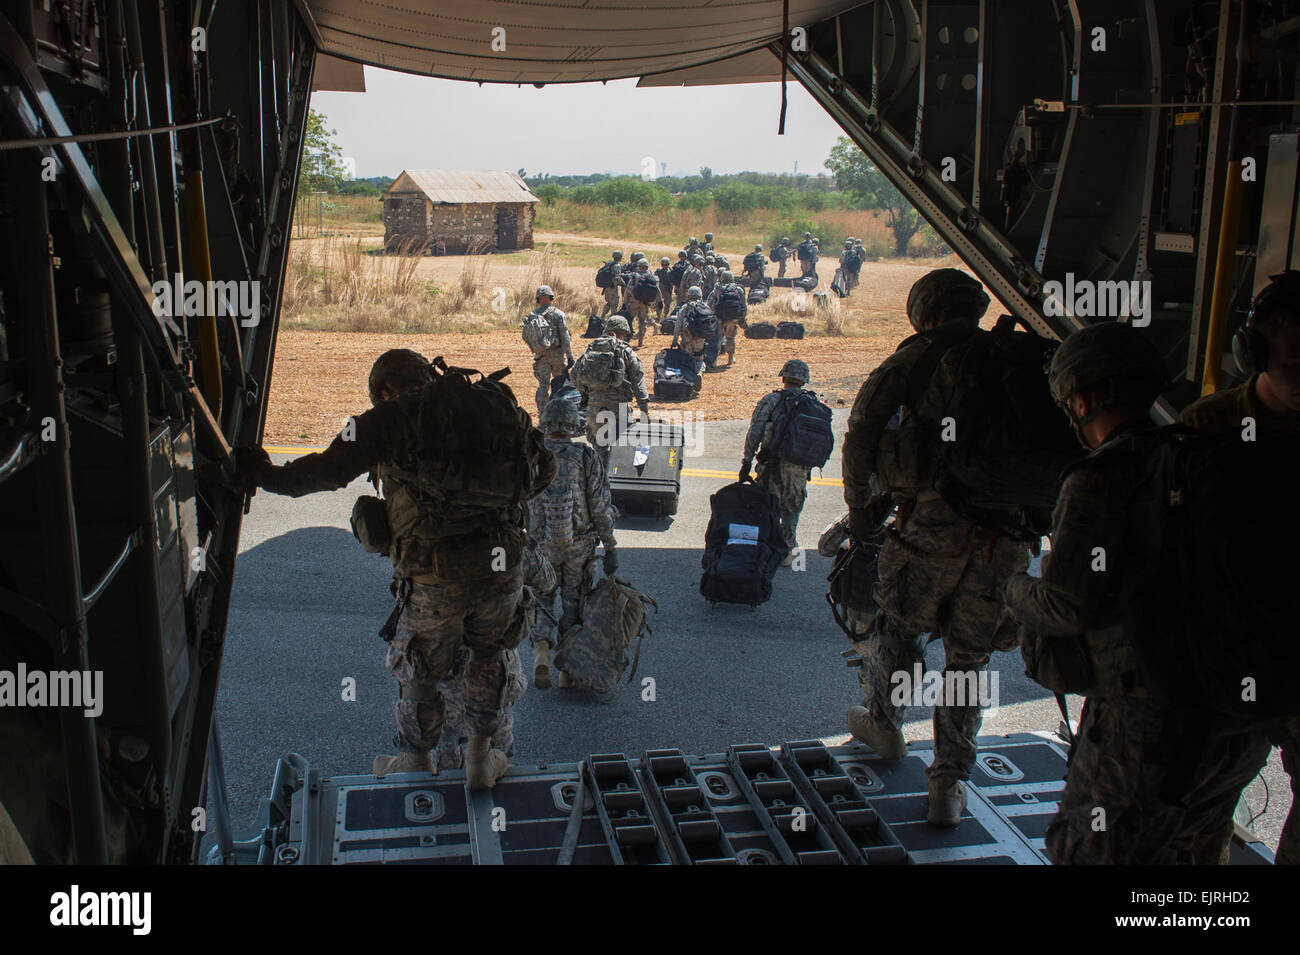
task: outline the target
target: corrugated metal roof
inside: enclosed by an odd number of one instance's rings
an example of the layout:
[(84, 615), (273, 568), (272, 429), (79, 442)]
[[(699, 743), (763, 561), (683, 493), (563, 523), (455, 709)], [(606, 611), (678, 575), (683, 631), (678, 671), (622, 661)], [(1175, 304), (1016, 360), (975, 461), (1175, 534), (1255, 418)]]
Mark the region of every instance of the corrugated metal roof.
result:
[(436, 203), (533, 203), (541, 201), (529, 191), (525, 183), (516, 173), (503, 171), (458, 171), (407, 169), (400, 174), (386, 192), (398, 192), (421, 191)]
[[(693, 67), (761, 48), (782, 35), (783, 0), (659, 0), (653, 5), (627, 0), (298, 0), (310, 12), (321, 38), (321, 52), (394, 70), (475, 81), (523, 83), (576, 82), (645, 76)], [(788, 0), (790, 27), (821, 22), (862, 4), (865, 0)], [(758, 76), (727, 77), (727, 81), (771, 77), (771, 68), (765, 59), (757, 58), (736, 65), (757, 64)]]

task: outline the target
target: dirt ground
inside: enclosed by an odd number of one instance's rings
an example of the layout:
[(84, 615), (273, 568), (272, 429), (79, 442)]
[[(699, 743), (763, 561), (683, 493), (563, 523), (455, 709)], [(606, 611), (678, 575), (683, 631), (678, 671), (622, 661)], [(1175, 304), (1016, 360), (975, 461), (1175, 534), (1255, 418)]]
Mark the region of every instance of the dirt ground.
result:
[[(787, 358), (802, 357), (812, 368), (812, 385), (834, 408), (851, 404), (865, 376), (911, 332), (903, 311), (910, 285), (930, 268), (949, 262), (908, 261), (864, 263), (860, 285), (849, 299), (830, 303), (844, 321), (844, 336), (826, 335), (826, 313), (810, 307), (801, 315), (792, 314), (792, 291), (776, 288), (767, 304), (751, 307), (750, 320), (800, 318), (810, 332), (803, 341), (739, 339), (736, 366), (707, 375), (700, 396), (687, 403), (651, 401), (651, 409), (688, 410), (704, 420), (747, 419), (760, 395), (779, 385), (778, 371)], [(347, 418), (369, 407), (366, 384), (370, 363), (387, 348), (409, 347), (429, 356), (442, 355), (449, 363), (489, 372), (508, 365), (513, 371), (507, 381), (531, 413), (535, 388), (530, 354), (514, 327), (463, 332), (409, 333), (342, 332), (295, 329), (289, 320), (279, 333), (264, 443), (275, 445), (319, 445), (335, 436)], [(518, 285), (533, 267), (528, 253), (476, 258), (486, 270), (485, 291), (498, 284)], [(628, 254), (639, 247), (650, 257), (662, 249), (588, 236), (538, 234), (537, 245), (558, 241), (576, 257), (617, 246)], [(424, 257), (417, 270), (422, 279), (453, 284), (463, 271), (464, 256)], [(639, 351), (651, 387), (654, 355), (669, 343), (669, 337), (651, 335)], [(558, 301), (569, 313), (575, 356), (585, 347), (586, 316)], [(591, 267), (584, 263), (559, 267), (575, 288), (591, 285)], [(745, 250), (727, 250), (732, 261), (738, 264)]]
[[(489, 372), (506, 365), (513, 371), (506, 380), (530, 414), (535, 410), (531, 355), (517, 334), (507, 330), (473, 335), (396, 335), (353, 333), (283, 332), (279, 338), (264, 443), (285, 446), (325, 444), (339, 432), (346, 418), (369, 408), (366, 384), (370, 365), (379, 354), (391, 347), (409, 347), (429, 356), (442, 355), (449, 363)], [(736, 367), (707, 374), (699, 397), (687, 403), (651, 401), (651, 415), (658, 409), (688, 410), (703, 420), (748, 419), (759, 396), (779, 385), (778, 371), (787, 358), (799, 357), (808, 362), (813, 374), (812, 388), (834, 407), (850, 405), (864, 378), (909, 330), (894, 323), (896, 334), (854, 338), (813, 337), (802, 340), (739, 340)], [(639, 352), (649, 377), (654, 355), (670, 339), (649, 336)], [(575, 338), (575, 352), (580, 353), (584, 340)]]

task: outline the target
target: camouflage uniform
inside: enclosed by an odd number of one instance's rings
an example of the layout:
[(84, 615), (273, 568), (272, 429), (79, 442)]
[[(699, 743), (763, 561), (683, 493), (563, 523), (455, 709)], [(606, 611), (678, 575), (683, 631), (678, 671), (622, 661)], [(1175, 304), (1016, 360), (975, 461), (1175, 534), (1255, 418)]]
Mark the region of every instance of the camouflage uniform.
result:
[[(797, 526), (807, 495), (807, 482), (811, 473), (808, 467), (771, 457), (766, 460), (760, 459), (756, 482), (775, 493), (780, 503), (782, 532), (785, 540), (792, 550), (797, 548)], [(787, 394), (802, 394), (805, 389), (793, 385), (764, 395), (756, 405), (746, 437), (743, 456), (745, 461), (753, 460), (762, 447), (767, 457), (774, 430), (776, 412)]]
[[(463, 646), (457, 651), (452, 671), (438, 687), (444, 701), (444, 721), (435, 762), (436, 769), (460, 768), (464, 765), (463, 738), (468, 734), (462, 730), (466, 724), (466, 670), (471, 656), (467, 647)], [(511, 647), (504, 652), (505, 683), (501, 701), (502, 716), (492, 737), (492, 746), (510, 756), (514, 754), (513, 707), (523, 695), (526, 685), (517, 648)], [(553, 592), (557, 579), (555, 571), (535, 539), (530, 538), (525, 548), (523, 563), (525, 585), (534, 595)], [(539, 611), (535, 619), (544, 619), (545, 615)]]
[(712, 264), (706, 264), (701, 271), (701, 279), (700, 286), (705, 297), (707, 297), (716, 285), (718, 280), (718, 268)]
[[(1242, 429), (1244, 418), (1254, 419), (1256, 432), (1259, 436), (1300, 432), (1300, 416), (1277, 414), (1259, 402), (1255, 392), (1259, 374), (1253, 374), (1245, 383), (1202, 398), (1183, 410), (1180, 421), (1205, 432), (1220, 433)], [(1273, 744), (1280, 747), (1282, 764), (1289, 777), (1292, 796), (1291, 807), (1283, 827), (1276, 854), (1277, 864), (1300, 864), (1300, 719), (1287, 721), (1282, 725), (1270, 724), (1265, 730)]]
[[(1119, 591), (1129, 514), (1126, 491), (1138, 482), (1145, 453), (1139, 436), (1148, 423), (1135, 419), (1115, 429), (1092, 457), (1070, 472), (1063, 485), (1053, 514), (1051, 552), (1044, 557), (1040, 579), (1017, 574), (1005, 584), (1006, 605), (1021, 627), (1022, 648), (1038, 645), (1033, 642), (1082, 637), (1094, 675), (1071, 752), (1065, 794), (1045, 836), (1047, 854), (1054, 864), (1155, 864), (1209, 861), (1206, 847), (1219, 845), (1241, 791), (1267, 760), (1268, 742), (1225, 719), (1177, 713), (1153, 701), (1142, 686), (1136, 656), (1124, 629)], [(1105, 573), (1092, 569), (1098, 546), (1108, 555)]]
[[(723, 350), (729, 355), (729, 363), (734, 361), (737, 333), (744, 319), (733, 319), (721, 322), (721, 332), (723, 339)], [(718, 301), (724, 292), (730, 290), (739, 295), (742, 302), (746, 300), (746, 293), (744, 288), (732, 282), (722, 282), (718, 283), (709, 295), (706, 303), (711, 308), (715, 309)]]
[[(843, 455), (845, 499), (851, 509), (868, 508), (877, 489), (890, 490), (899, 506), (899, 515), (879, 555), (880, 578), (873, 592), (879, 611), (859, 675), (869, 718), (879, 725), (901, 727), (905, 710), (890, 701), (893, 673), (910, 670), (923, 653), (922, 633), (943, 641), (946, 672), (966, 673), (982, 670), (988, 664), (998, 628), (1003, 583), (1011, 575), (1028, 568), (1027, 547), (965, 521), (933, 489), (938, 476), (939, 431), (922, 430), (922, 422), (939, 422), (952, 386), (951, 367), (941, 363), (930, 384), (894, 434), (903, 435), (905, 427), (919, 438), (913, 444), (898, 440), (899, 457), (880, 448), (905, 399), (909, 375), (936, 334), (952, 334), (952, 323), (909, 338), (866, 379), (851, 410)], [(976, 737), (983, 718), (979, 706), (939, 706), (934, 711), (935, 760), (929, 770), (930, 778), (967, 779), (976, 754)]]
[(552, 379), (563, 374), (572, 360), (571, 341), (565, 313), (553, 305), (549, 305), (544, 308), (540, 306), (533, 313), (541, 312), (548, 319), (555, 331), (559, 344), (551, 348), (535, 354), (533, 372), (538, 384), (535, 396), (539, 413), (550, 397), (550, 383)]
[(599, 317), (603, 319), (607, 315), (617, 311), (620, 304), (621, 291), (623, 287), (622, 267), (619, 261), (612, 260), (605, 264), (611, 268), (611, 285), (601, 290), (604, 298), (605, 304)]
[(694, 369), (697, 375), (701, 372), (705, 362), (708, 339), (696, 337), (690, 333), (689, 320), (693, 306), (708, 308), (702, 300), (692, 302), (688, 299), (685, 307), (677, 313), (677, 322), (670, 347), (678, 346), (694, 359)]
[(679, 305), (688, 301), (687, 292), (693, 286), (702, 286), (702, 271), (693, 264), (687, 267), (683, 272), (677, 287)]
[(573, 382), (587, 396), (586, 417), (586, 435), (592, 446), (600, 451), (602, 464), (608, 460), (609, 450), (621, 435), (623, 424), (628, 420), (628, 401), (634, 398), (644, 411), (648, 403), (648, 394), (642, 365), (634, 350), (627, 343), (614, 339), (619, 343), (615, 346), (622, 354), (625, 367), (625, 385), (620, 390), (591, 388), (580, 381)]
[(772, 249), (773, 259), (778, 265), (778, 269), (777, 278), (786, 276), (787, 264), (790, 258), (790, 250), (784, 245), (779, 244)]
[(801, 267), (801, 272), (803, 277), (815, 271), (819, 252), (817, 246), (810, 240), (806, 240), (798, 245), (796, 251)]
[(663, 266), (655, 271), (659, 286), (660, 294), (656, 303), (657, 311), (657, 317), (660, 321), (671, 312), (674, 287), (670, 272), (671, 266)]
[[(578, 622), (580, 602), (594, 582), (596, 546), (603, 543), (607, 553), (615, 549), (614, 516), (609, 487), (601, 457), (594, 447), (564, 438), (547, 437), (545, 446), (556, 457), (558, 473), (548, 489), (530, 502), (529, 535), (539, 541), (546, 556), (556, 571), (557, 583), (549, 591), (540, 593), (541, 606), (552, 611), (557, 589), (561, 600), (561, 614), (558, 621), (559, 636)], [(529, 636), (533, 645), (542, 640), (556, 645), (556, 624), (540, 612)]]
[(855, 257), (859, 254), (853, 249), (847, 249), (840, 255), (840, 263), (846, 286), (846, 291), (851, 293), (854, 288), (859, 284), (861, 261), (859, 257), (857, 266), (852, 266), (845, 263), (851, 252)]
[[(407, 753), (425, 752), (439, 743), (445, 707), (437, 686), (453, 667), (458, 648), (466, 644), (472, 654), (466, 666), (465, 724), (474, 735), (491, 736), (497, 729), (506, 679), (502, 653), (521, 642), (531, 622), (532, 603), (523, 589), (524, 507), (476, 508), (471, 491), (463, 500), (432, 500), (420, 491), (414, 476), (418, 470), (416, 424), (421, 393), (416, 391), (382, 403), (355, 418), (349, 441), (340, 434), (324, 452), (304, 456), (282, 466), (265, 466), (257, 482), (270, 492), (295, 496), (341, 488), (368, 471), (374, 471), (383, 485), (385, 507), (392, 538), (389, 555), (394, 565), (395, 591), (409, 587), (385, 661), (399, 683), (396, 744)], [(555, 474), (555, 462), (534, 429), (530, 442), (539, 467), (533, 486), (523, 489), (525, 501), (543, 490)]]

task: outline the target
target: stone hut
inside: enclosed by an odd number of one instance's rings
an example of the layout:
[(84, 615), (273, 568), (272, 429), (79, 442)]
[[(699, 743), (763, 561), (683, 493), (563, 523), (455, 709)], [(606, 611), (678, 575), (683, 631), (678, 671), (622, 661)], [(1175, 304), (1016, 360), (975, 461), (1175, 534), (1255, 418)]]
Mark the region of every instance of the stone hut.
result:
[(533, 247), (534, 206), (539, 201), (516, 173), (425, 170), (404, 170), (387, 190), (382, 198), (386, 249), (392, 252), (421, 242), (427, 251), (442, 239), (449, 254), (462, 254), (472, 249), (484, 251), (529, 249)]

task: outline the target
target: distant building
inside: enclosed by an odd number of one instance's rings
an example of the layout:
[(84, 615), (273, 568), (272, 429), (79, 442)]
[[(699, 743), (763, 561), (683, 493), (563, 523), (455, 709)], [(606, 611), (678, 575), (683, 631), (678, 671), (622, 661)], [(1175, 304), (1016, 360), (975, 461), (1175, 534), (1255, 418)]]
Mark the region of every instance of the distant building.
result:
[(462, 254), (473, 248), (485, 251), (527, 249), (533, 248), (534, 205), (539, 201), (516, 173), (425, 170), (404, 170), (383, 195), (383, 217), (386, 249), (393, 252), (420, 243), (426, 250), (442, 239), (449, 254)]

